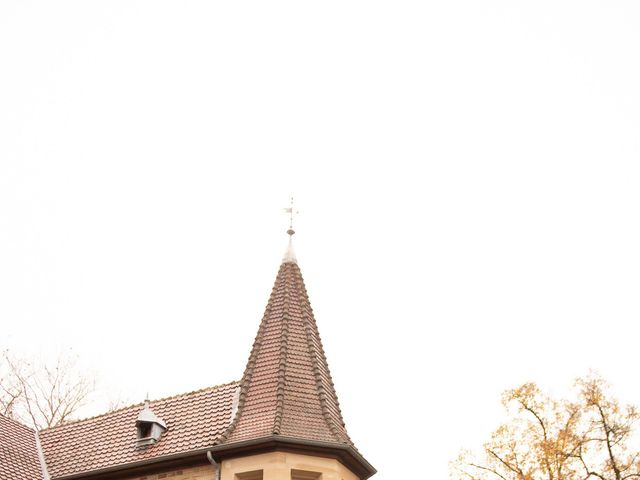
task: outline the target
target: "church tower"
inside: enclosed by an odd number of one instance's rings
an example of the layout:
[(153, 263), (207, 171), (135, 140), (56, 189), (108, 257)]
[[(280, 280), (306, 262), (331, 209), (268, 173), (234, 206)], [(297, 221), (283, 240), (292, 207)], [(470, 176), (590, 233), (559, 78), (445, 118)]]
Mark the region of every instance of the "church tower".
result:
[(291, 240), (294, 231), (289, 229), (289, 246), (281, 264), (241, 381), (235, 418), (212, 452), (221, 464), (221, 480), (364, 480), (377, 472), (357, 450), (347, 433), (313, 313), (300, 269), (293, 251)]

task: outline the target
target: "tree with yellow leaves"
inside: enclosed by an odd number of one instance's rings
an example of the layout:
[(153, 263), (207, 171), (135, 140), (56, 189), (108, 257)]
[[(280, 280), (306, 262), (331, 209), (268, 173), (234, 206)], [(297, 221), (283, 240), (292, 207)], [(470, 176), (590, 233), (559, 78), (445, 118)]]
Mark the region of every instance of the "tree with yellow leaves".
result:
[(590, 376), (576, 380), (577, 397), (572, 400), (554, 399), (546, 395), (532, 382), (504, 393), (503, 403), (511, 415), (511, 420), (496, 429), (484, 447), (481, 455), (474, 455), (470, 452), (463, 452), (457, 461), (452, 463), (452, 478), (463, 480), (615, 480), (640, 479), (640, 445), (634, 443), (633, 434), (639, 415), (635, 407), (628, 405), (621, 406), (617, 400), (611, 397), (607, 384), (598, 376)]

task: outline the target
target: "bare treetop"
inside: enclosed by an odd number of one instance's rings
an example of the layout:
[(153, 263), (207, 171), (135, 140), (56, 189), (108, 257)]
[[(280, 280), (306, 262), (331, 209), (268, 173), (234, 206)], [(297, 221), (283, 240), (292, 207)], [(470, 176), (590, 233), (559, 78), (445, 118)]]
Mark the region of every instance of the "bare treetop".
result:
[(78, 410), (85, 404), (95, 387), (95, 381), (77, 368), (76, 359), (67, 355), (60, 355), (53, 364), (35, 365), (6, 351), (2, 354), (0, 369), (0, 413), (33, 426), (38, 429), (53, 427), (69, 421)]

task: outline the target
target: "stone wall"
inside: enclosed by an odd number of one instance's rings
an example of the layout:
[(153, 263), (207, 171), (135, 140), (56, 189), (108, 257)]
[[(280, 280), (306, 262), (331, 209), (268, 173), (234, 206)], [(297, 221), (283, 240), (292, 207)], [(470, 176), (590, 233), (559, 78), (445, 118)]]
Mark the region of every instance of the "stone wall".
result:
[(215, 472), (213, 466), (209, 465), (202, 466), (178, 469), (173, 471), (166, 472), (135, 477), (130, 480), (215, 480)]

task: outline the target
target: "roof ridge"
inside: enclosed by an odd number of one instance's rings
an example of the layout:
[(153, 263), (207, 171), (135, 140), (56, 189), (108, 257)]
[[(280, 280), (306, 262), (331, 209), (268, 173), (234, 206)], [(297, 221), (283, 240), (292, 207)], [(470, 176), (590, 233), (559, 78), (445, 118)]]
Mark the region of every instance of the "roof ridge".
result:
[(288, 283), (285, 279), (284, 287), (285, 285), (283, 311), (282, 316), (283, 320), (280, 349), (280, 356), (276, 394), (276, 407), (272, 434), (279, 435), (281, 430), (284, 413), (284, 408), (285, 386), (287, 366), (288, 343), (289, 331), (289, 322), (290, 292), (288, 287)]
[(44, 453), (38, 431), (37, 430), (34, 432), (35, 442), (36, 448), (41, 469), (42, 473), (43, 480), (50, 480), (50, 476), (48, 470)]
[[(41, 432), (46, 432), (59, 429), (67, 426), (74, 425), (84, 422), (93, 420), (110, 415), (118, 413), (131, 408), (143, 406), (145, 403), (144, 401), (138, 403), (132, 404), (99, 414), (84, 418), (71, 420), (59, 425), (38, 430)], [(150, 400), (150, 403), (165, 401), (174, 399), (207, 391), (220, 389), (241, 383), (238, 380), (202, 388), (157, 399)]]
[[(313, 371), (320, 400), (321, 408), (325, 422), (336, 438), (351, 445), (352, 442), (345, 430), (343, 425), (341, 425), (344, 435), (335, 424), (334, 420), (331, 416), (327, 404), (327, 395), (320, 376), (320, 370), (319, 361), (323, 362), (323, 366), (327, 373), (330, 386), (333, 390), (332, 394), (335, 400), (339, 416), (342, 418), (342, 414), (339, 405), (339, 403), (322, 344), (316, 322), (310, 322), (311, 315), (304, 307), (302, 311), (308, 348), (311, 354), (311, 358), (314, 365)], [(310, 303), (303, 279), (300, 286), (310, 308)], [(313, 333), (319, 344), (319, 352), (312, 340)]]

